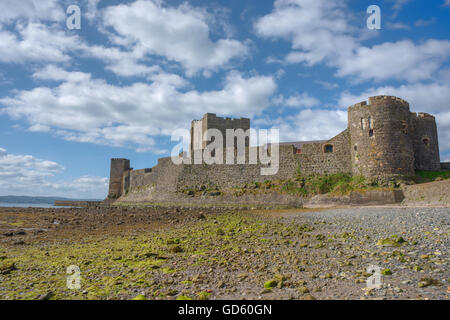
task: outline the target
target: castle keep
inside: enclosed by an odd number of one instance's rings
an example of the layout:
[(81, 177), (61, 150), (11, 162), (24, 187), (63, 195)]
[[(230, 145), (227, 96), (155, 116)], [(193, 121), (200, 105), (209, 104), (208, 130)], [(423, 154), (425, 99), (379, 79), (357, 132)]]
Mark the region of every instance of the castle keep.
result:
[[(174, 164), (170, 157), (159, 159), (157, 165), (152, 168), (137, 170), (131, 169), (129, 159), (111, 159), (110, 185), (108, 198), (116, 199), (131, 191), (146, 187), (147, 199), (158, 200), (173, 199), (183, 188), (213, 183), (222, 187), (231, 187), (247, 183), (269, 180), (293, 178), (299, 169), (305, 175), (313, 174), (346, 173), (387, 181), (396, 176), (413, 176), (417, 169), (439, 171), (444, 164), (440, 164), (437, 129), (435, 119), (431, 114), (410, 112), (409, 103), (400, 98), (391, 96), (377, 96), (348, 107), (348, 126), (345, 130), (329, 140), (319, 141), (304, 141), (284, 143), (279, 143), (279, 169), (275, 175), (265, 176), (260, 174), (261, 164), (252, 164), (248, 162), (241, 164)], [(201, 137), (207, 129), (217, 129), (225, 135), (225, 129), (239, 129), (248, 130), (250, 126), (250, 119), (243, 118), (237, 119), (221, 118), (213, 114), (207, 114), (200, 120), (193, 120), (191, 130), (191, 152), (205, 149), (207, 144)], [(247, 153), (250, 149), (248, 140), (244, 140)]]
[[(203, 140), (203, 136), (205, 132), (209, 129), (216, 129), (220, 131), (223, 137), (226, 137), (226, 130), (231, 129), (236, 130), (241, 129), (246, 132), (250, 127), (250, 119), (246, 118), (235, 119), (227, 118), (221, 118), (216, 116), (215, 114), (208, 113), (203, 116), (202, 120), (193, 120), (191, 127), (191, 143), (190, 145), (191, 153), (195, 153), (196, 150), (201, 150), (205, 149), (207, 145), (207, 141)], [(245, 139), (245, 146), (249, 148), (249, 139)], [(226, 146), (226, 142), (224, 138), (223, 143), (223, 148), (227, 147)]]

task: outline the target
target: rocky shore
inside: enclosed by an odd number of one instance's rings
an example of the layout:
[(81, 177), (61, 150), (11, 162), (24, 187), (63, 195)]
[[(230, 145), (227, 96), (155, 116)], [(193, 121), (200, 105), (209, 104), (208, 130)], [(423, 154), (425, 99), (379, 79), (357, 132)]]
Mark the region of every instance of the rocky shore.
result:
[[(324, 209), (261, 210), (253, 208), (154, 206), (119, 206), (99, 208), (73, 209), (0, 208), (0, 299), (287, 299), (449, 299), (449, 262), (450, 208), (392, 207), (379, 207)], [(67, 288), (67, 266), (79, 266), (81, 288), (77, 290)], [(373, 275), (366, 270), (371, 265), (379, 267), (381, 274), (381, 287), (376, 289), (367, 288), (366, 280)]]

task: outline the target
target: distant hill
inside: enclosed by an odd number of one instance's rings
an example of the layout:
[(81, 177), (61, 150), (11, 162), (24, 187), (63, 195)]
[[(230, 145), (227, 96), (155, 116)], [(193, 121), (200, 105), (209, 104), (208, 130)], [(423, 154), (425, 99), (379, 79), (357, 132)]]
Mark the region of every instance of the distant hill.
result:
[(75, 199), (60, 197), (43, 197), (21, 196), (0, 196), (0, 203), (16, 203), (39, 204), (48, 204), (53, 205), (56, 200), (65, 201), (101, 201), (101, 199)]

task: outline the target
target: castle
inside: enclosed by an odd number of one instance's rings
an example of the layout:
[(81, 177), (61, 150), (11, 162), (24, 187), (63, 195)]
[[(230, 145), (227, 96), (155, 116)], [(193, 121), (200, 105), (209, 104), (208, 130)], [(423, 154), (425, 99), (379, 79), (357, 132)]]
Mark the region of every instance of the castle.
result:
[[(260, 175), (261, 164), (244, 163), (228, 165), (222, 164), (173, 164), (171, 157), (160, 158), (156, 166), (148, 169), (132, 170), (129, 159), (112, 159), (108, 199), (116, 199), (142, 187), (147, 187), (148, 199), (158, 200), (176, 197), (180, 189), (192, 186), (213, 183), (222, 187), (231, 187), (251, 182), (262, 182), (269, 180), (293, 178), (299, 169), (305, 175), (313, 174), (346, 173), (387, 181), (398, 176), (413, 176), (416, 170), (438, 171), (449, 165), (440, 163), (437, 128), (434, 116), (426, 113), (411, 113), (409, 103), (400, 98), (391, 96), (377, 96), (369, 98), (368, 103), (364, 101), (348, 107), (348, 128), (329, 140), (279, 143), (279, 165), (277, 173), (272, 176)], [(205, 149), (207, 145), (202, 136), (205, 131), (212, 128), (225, 134), (225, 129), (239, 129), (248, 130), (250, 126), (250, 119), (243, 118), (237, 119), (223, 118), (207, 113), (203, 118), (192, 122), (190, 148), (191, 152)], [(245, 144), (247, 153), (251, 148), (246, 137)]]

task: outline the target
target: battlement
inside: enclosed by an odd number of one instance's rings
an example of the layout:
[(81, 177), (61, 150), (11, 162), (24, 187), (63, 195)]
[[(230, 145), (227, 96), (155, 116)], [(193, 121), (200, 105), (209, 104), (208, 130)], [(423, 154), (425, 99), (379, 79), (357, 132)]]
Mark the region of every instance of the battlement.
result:
[(422, 119), (426, 119), (435, 121), (435, 117), (429, 113), (421, 112), (415, 113), (417, 112), (411, 112), (411, 116), (412, 118), (417, 120)]
[(365, 106), (367, 105), (367, 101), (363, 101), (358, 103), (357, 103), (350, 106), (349, 108), (356, 108), (360, 107)]
[(243, 121), (248, 121), (249, 123), (250, 119), (249, 118), (239, 117), (241, 118), (222, 117), (218, 117), (216, 114), (212, 113), (206, 113), (201, 120), (193, 120), (196, 121), (201, 121), (205, 119), (207, 119), (209, 122), (214, 121), (221, 122), (225, 122), (231, 124), (235, 123), (239, 124)]
[(421, 112), (419, 112), (417, 116), (419, 118), (428, 118), (433, 120), (436, 118), (432, 115), (427, 113)]
[(379, 95), (381, 96), (377, 96), (369, 97), (369, 105), (376, 105), (387, 104), (398, 105), (396, 106), (402, 105), (409, 108), (409, 103), (401, 98), (393, 96)]
[(397, 107), (403, 107), (408, 109), (409, 111), (409, 103), (406, 101), (398, 97), (392, 96), (381, 95), (379, 96), (368, 97), (368, 102), (366, 101), (362, 101), (358, 103), (352, 105), (347, 109), (358, 109), (366, 107), (375, 106), (373, 107), (384, 105), (391, 105)]

